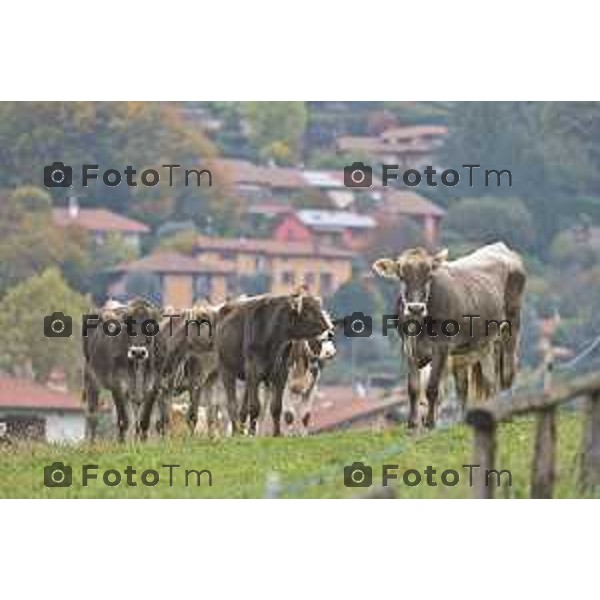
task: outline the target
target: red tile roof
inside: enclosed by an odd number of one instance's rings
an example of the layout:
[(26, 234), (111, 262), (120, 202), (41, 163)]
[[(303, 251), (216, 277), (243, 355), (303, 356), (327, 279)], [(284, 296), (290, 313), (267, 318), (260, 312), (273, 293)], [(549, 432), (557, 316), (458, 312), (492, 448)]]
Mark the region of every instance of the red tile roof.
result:
[(8, 409), (13, 408), (82, 411), (83, 407), (80, 398), (70, 394), (52, 390), (47, 387), (30, 380), (18, 378), (6, 375), (0, 375), (0, 408)]
[(79, 208), (76, 216), (71, 216), (68, 208), (55, 208), (53, 211), (53, 219), (56, 225), (61, 226), (75, 225), (87, 230), (97, 232), (149, 233), (150, 229), (148, 226), (140, 222), (105, 209), (99, 209)]
[(380, 414), (388, 409), (399, 406), (405, 402), (404, 394), (396, 394), (384, 398), (377, 392), (373, 392), (369, 395), (363, 397), (358, 395), (351, 387), (337, 386), (324, 386), (319, 389), (319, 396), (315, 401), (311, 421), (311, 430), (315, 433), (335, 429), (359, 421), (363, 421)]
[(239, 159), (218, 159), (211, 162), (211, 166), (217, 171), (223, 173), (226, 178), (231, 182), (237, 184), (246, 184), (279, 188), (303, 188), (307, 187), (307, 182), (304, 178), (301, 170), (293, 168), (272, 166), (265, 166), (255, 165), (251, 162)]
[(411, 154), (419, 153), (426, 154), (432, 152), (439, 146), (440, 141), (448, 132), (447, 127), (438, 125), (416, 125), (405, 127), (394, 127), (383, 132), (378, 136), (340, 136), (336, 141), (339, 149), (348, 152), (365, 152), (375, 154), (383, 154), (391, 152), (400, 154), (404, 153)]
[(242, 253), (261, 254), (279, 256), (297, 256), (319, 258), (352, 258), (355, 254), (350, 251), (310, 242), (291, 242), (268, 239), (242, 238), (223, 238), (202, 236), (198, 236), (196, 248), (199, 253), (203, 250), (224, 250)]
[(388, 214), (396, 214), (425, 216), (426, 215), (437, 217), (441, 217), (446, 214), (443, 209), (427, 199), (413, 191), (408, 190), (406, 191), (392, 190), (385, 194), (380, 206), (380, 212)]
[(203, 257), (194, 258), (172, 251), (159, 251), (135, 261), (121, 264), (110, 270), (114, 272), (149, 272), (174, 274), (178, 273), (187, 274), (203, 274), (212, 273), (226, 274), (235, 272), (235, 266), (229, 262), (221, 260), (208, 260)]

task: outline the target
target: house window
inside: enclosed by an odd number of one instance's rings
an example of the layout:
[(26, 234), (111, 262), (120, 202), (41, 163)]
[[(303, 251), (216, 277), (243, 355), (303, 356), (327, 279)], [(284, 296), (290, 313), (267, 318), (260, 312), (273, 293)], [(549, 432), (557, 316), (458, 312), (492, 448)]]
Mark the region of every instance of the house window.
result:
[(304, 278), (304, 282), (308, 287), (312, 286), (315, 282), (315, 274), (312, 272), (306, 272)]
[(323, 295), (328, 295), (333, 293), (333, 278), (331, 273), (320, 273), (320, 293)]
[(225, 250), (220, 252), (219, 253), (219, 257), (223, 260), (234, 260), (236, 256), (236, 255), (235, 251), (231, 250)]
[(286, 284), (287, 285), (293, 285), (295, 280), (294, 272), (292, 271), (284, 271), (282, 274), (282, 283)]
[(212, 287), (211, 282), (211, 277), (208, 275), (200, 275), (196, 277), (195, 286), (195, 297), (197, 298), (204, 299), (210, 296)]

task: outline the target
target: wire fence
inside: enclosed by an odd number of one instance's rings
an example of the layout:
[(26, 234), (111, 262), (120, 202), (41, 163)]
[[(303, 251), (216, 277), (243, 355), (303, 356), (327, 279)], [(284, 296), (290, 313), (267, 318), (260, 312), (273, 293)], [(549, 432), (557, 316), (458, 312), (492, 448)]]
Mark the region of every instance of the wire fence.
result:
[[(409, 442), (408, 438), (391, 443), (380, 451), (364, 456), (354, 456), (347, 461), (334, 464), (298, 480), (286, 483), (281, 480), (281, 476), (276, 472), (271, 472), (267, 477), (265, 492), (265, 498), (279, 498), (283, 496), (296, 497), (312, 487), (318, 486), (343, 477), (344, 467), (357, 461), (367, 464), (376, 463), (403, 452)], [(600, 347), (600, 335), (584, 343), (581, 349), (571, 358), (565, 362), (557, 364), (543, 360), (538, 368), (523, 377), (510, 389), (500, 393), (500, 397), (508, 397), (518, 392), (543, 390), (544, 381), (548, 368), (557, 371), (564, 375), (576, 376), (585, 368), (585, 363), (594, 357), (594, 351)], [(448, 420), (437, 424), (436, 431), (447, 429), (455, 426), (459, 421)], [(419, 439), (423, 439), (434, 433), (430, 429), (419, 434)]]

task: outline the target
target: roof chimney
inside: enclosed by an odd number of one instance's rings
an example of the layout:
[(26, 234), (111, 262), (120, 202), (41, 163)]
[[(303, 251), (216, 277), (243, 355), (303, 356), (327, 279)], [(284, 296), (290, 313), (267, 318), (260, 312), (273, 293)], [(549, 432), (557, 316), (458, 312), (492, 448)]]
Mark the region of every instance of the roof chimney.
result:
[(79, 204), (77, 199), (74, 195), (68, 196), (68, 214), (69, 218), (74, 219), (78, 218), (79, 212)]

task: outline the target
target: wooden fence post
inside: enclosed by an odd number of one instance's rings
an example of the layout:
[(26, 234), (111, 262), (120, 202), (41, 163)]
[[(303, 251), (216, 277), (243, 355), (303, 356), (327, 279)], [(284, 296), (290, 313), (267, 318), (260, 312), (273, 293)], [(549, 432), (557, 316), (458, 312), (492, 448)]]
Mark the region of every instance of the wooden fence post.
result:
[(555, 478), (556, 417), (556, 407), (549, 407), (538, 412), (536, 417), (537, 421), (535, 444), (535, 448), (532, 467), (531, 490), (531, 498), (552, 498)]
[[(535, 447), (532, 466), (531, 487), (531, 498), (552, 498), (555, 478), (556, 418), (556, 407), (552, 406), (537, 412), (536, 419), (537, 424), (536, 428)], [(550, 394), (552, 383), (552, 376), (554, 364), (554, 353), (550, 335), (543, 342), (544, 357), (543, 362), (543, 390), (545, 395)]]
[(468, 416), (467, 422), (472, 426), (474, 431), (473, 458), (474, 463), (480, 468), (473, 470), (473, 494), (474, 498), (483, 499), (494, 499), (495, 488), (488, 485), (488, 471), (494, 469), (496, 445), (496, 424), (492, 415), (484, 410), (471, 410)]
[(600, 390), (598, 390), (588, 397), (585, 412), (584, 437), (583, 441), (582, 464), (581, 483), (584, 491), (594, 491), (595, 486), (600, 486)]

